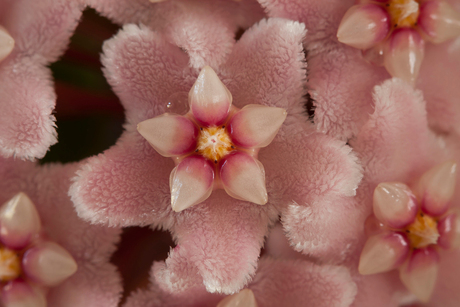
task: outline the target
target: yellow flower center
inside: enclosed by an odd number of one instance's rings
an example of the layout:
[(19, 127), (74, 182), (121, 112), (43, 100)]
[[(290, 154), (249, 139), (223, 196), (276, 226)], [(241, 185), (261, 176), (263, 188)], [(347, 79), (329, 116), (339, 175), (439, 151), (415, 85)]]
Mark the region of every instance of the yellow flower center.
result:
[(417, 216), (415, 221), (406, 228), (407, 235), (412, 247), (417, 248), (422, 248), (432, 244), (436, 244), (439, 237), (439, 233), (437, 227), (437, 222), (432, 217), (420, 212)]
[(0, 250), (0, 281), (4, 282), (7, 281), (12, 280), (18, 277), (21, 273), (21, 263), (20, 259), (17, 254), (17, 253), (7, 248), (1, 247)]
[(210, 127), (208, 128), (204, 127), (200, 128), (200, 132), (198, 137), (197, 148), (196, 152), (198, 152), (206, 158), (216, 163), (222, 158), (235, 149), (235, 147), (232, 142), (229, 134), (224, 126), (217, 127)]
[(416, 25), (417, 21), (420, 11), (420, 6), (418, 1), (414, 0), (391, 0), (387, 5), (387, 10), (391, 17), (393, 27), (411, 27)]

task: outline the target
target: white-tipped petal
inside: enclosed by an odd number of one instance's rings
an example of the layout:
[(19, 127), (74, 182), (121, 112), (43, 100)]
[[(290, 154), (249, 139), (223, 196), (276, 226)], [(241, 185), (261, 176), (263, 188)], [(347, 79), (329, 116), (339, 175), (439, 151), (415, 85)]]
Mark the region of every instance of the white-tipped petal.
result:
[(226, 157), (223, 162), (220, 169), (220, 175), (224, 188), (229, 195), (235, 198), (263, 205), (267, 203), (268, 199), (265, 183), (265, 172), (263, 166), (259, 161), (243, 152), (235, 152)]
[(460, 13), (454, 9), (445, 1), (427, 1), (422, 4), (418, 23), (420, 27), (426, 35), (427, 39), (434, 43), (441, 43), (450, 39), (460, 36)]
[(198, 130), (196, 126), (187, 118), (179, 115), (169, 114), (163, 114), (163, 115), (144, 121), (138, 124), (137, 128), (139, 133), (147, 140), (158, 153), (165, 157), (178, 156), (185, 154), (193, 150), (196, 145)]
[(417, 190), (417, 195), (422, 201), (422, 210), (434, 216), (440, 216), (448, 210), (452, 196), (453, 196), (455, 189), (457, 166), (456, 162), (452, 161), (448, 161), (431, 168), (430, 170), (423, 174), (416, 188)]
[(61, 246), (53, 242), (45, 242), (28, 250), (24, 256), (23, 261), (23, 268), (26, 275), (33, 280), (47, 286), (55, 286), (71, 276), (77, 271), (77, 264), (71, 254)]
[(12, 51), (14, 49), (15, 41), (4, 27), (0, 26), (0, 61), (1, 61), (7, 57)]
[(400, 269), (400, 276), (401, 280), (404, 284), (420, 301), (425, 303), (428, 302), (433, 292), (436, 282), (438, 272), (439, 254), (432, 248), (425, 248), (423, 249), (415, 249), (410, 258)]
[(232, 118), (228, 125), (232, 140), (236, 145), (248, 148), (257, 148), (264, 147), (271, 143), (286, 118), (287, 114), (285, 109), (260, 105), (247, 105), (232, 117)]
[(257, 304), (253, 291), (249, 289), (244, 289), (239, 292), (225, 298), (221, 301), (218, 303), (217, 307), (257, 307)]
[(370, 48), (387, 36), (390, 28), (390, 19), (388, 13), (380, 6), (375, 4), (353, 5), (345, 14), (338, 28), (337, 37), (340, 42), (358, 49), (366, 49)]
[(385, 182), (378, 185), (374, 191), (373, 200), (373, 208), (375, 216), (382, 222), (393, 228), (402, 228), (414, 221), (418, 210), (417, 202), (415, 197), (408, 186), (402, 183), (394, 182)]
[(388, 233), (383, 233), (372, 236), (366, 242), (360, 257), (359, 266), (359, 272), (363, 275), (367, 275), (385, 272), (396, 268), (404, 262), (409, 252), (409, 245), (407, 239), (401, 234), (393, 232)]
[(413, 85), (417, 79), (422, 61), (424, 56), (424, 42), (418, 32), (410, 28), (402, 28), (394, 31), (390, 38), (386, 43), (386, 47), (384, 53), (384, 65), (392, 77), (397, 77)]
[(206, 159), (200, 156), (190, 156), (185, 159), (176, 166), (171, 173), (170, 178), (171, 202), (172, 208), (175, 212), (179, 212), (197, 204), (202, 202), (209, 197), (213, 189), (214, 177), (214, 170)]
[(41, 224), (39, 215), (34, 205), (30, 199), (26, 194), (21, 192), (16, 195), (0, 208), (0, 239), (8, 248), (19, 249), (25, 247), (30, 241), (33, 236), (39, 232)]
[(213, 69), (206, 65), (201, 71), (198, 77), (189, 93), (189, 100), (191, 111), (195, 118), (202, 124), (206, 126), (221, 125), (225, 120), (229, 112), (232, 102), (232, 96), (228, 89), (221, 81)]
[(1, 294), (2, 306), (7, 307), (47, 307), (46, 298), (44, 294), (41, 290), (32, 287), (24, 281), (17, 280), (13, 280), (4, 286)]

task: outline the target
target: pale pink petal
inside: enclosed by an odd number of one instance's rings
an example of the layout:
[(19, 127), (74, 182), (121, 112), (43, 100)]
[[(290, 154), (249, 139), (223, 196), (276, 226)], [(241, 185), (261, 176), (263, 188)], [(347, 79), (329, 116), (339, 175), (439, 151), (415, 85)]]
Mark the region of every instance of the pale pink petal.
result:
[(409, 243), (406, 237), (402, 234), (394, 232), (387, 232), (370, 237), (366, 242), (361, 253), (359, 265), (359, 270), (360, 274), (365, 275), (375, 274), (390, 271), (400, 266), (406, 259), (410, 250)]
[[(127, 122), (136, 125), (140, 122), (154, 117), (166, 112), (166, 106), (170, 97), (180, 92), (187, 93), (192, 85), (193, 80), (185, 81), (183, 75), (187, 66), (188, 56), (177, 47), (170, 44), (159, 34), (154, 32), (143, 26), (126, 25), (117, 35), (104, 43), (102, 61), (105, 67), (104, 73), (126, 110)], [(187, 103), (186, 98), (183, 103)]]
[(267, 20), (263, 20), (246, 31), (241, 38), (235, 45), (228, 59), (220, 68), (222, 79), (232, 93), (234, 104), (240, 108), (248, 104), (259, 104), (280, 107), (287, 109), (288, 113), (303, 113), (302, 103), (304, 94), (305, 66), (303, 50), (301, 42), (305, 34), (305, 26), (299, 23), (281, 19), (272, 18)]
[(41, 227), (40, 218), (34, 205), (28, 196), (24, 193), (20, 192), (11, 199), (0, 208), (0, 239), (5, 246), (14, 249), (21, 249), (28, 245), (39, 232)]
[(239, 292), (232, 295), (228, 296), (218, 303), (216, 307), (237, 307), (241, 306), (250, 307), (258, 307), (253, 291), (249, 289), (244, 289), (240, 291)]
[(279, 213), (271, 206), (258, 206), (251, 203), (238, 201), (230, 197), (221, 189), (213, 192), (210, 198), (201, 204), (190, 208), (176, 215), (176, 223), (173, 229), (173, 234), (176, 239), (177, 245), (164, 264), (156, 264), (154, 268), (155, 276), (161, 287), (169, 292), (173, 291), (178, 293), (203, 284), (209, 292), (230, 294), (240, 290), (249, 282), (251, 277), (255, 272), (257, 261), (264, 238), (268, 232), (268, 226), (276, 220)]
[(457, 11), (445, 1), (426, 1), (420, 5), (420, 15), (418, 19), (418, 24), (427, 36), (427, 39), (435, 43), (441, 43), (455, 37), (460, 36), (460, 13)]
[(439, 262), (439, 256), (435, 249), (429, 247), (427, 248), (414, 250), (410, 258), (404, 266), (400, 270), (400, 277), (405, 286), (422, 302), (428, 302), (430, 299), (436, 284)]
[(384, 182), (386, 183), (381, 183), (375, 188), (373, 196), (373, 211), (378, 220), (391, 227), (400, 229), (415, 221), (416, 215), (419, 209), (418, 203), (416, 198), (412, 193), (411, 189), (406, 184), (395, 182)]
[(392, 33), (386, 44), (384, 51), (384, 63), (385, 67), (391, 76), (402, 79), (408, 83), (415, 84), (417, 78), (419, 73), (420, 67), (424, 57), (424, 41), (416, 30), (408, 28), (402, 28), (394, 31)]
[(344, 16), (338, 28), (337, 37), (340, 42), (358, 49), (368, 49), (384, 39), (388, 35), (390, 28), (390, 17), (384, 8), (371, 2), (370, 4), (356, 5), (350, 8)]
[(188, 118), (178, 115), (166, 113), (164, 114), (141, 122), (137, 125), (137, 129), (142, 136), (148, 141), (157, 152), (166, 157), (177, 156), (183, 155), (192, 151), (196, 146), (196, 142), (198, 134), (198, 128)]
[(179, 163), (179, 164), (171, 173), (170, 178), (171, 204), (172, 208), (175, 212), (179, 212), (204, 201), (210, 196), (213, 189), (213, 185), (215, 176), (213, 167), (208, 160), (201, 156), (189, 156)]
[(195, 119), (201, 124), (207, 126), (214, 126), (221, 125), (226, 120), (232, 104), (232, 95), (211, 67), (205, 66), (201, 71), (191, 89), (190, 88), (189, 97), (190, 109)]
[(281, 108), (269, 107), (261, 105), (246, 105), (243, 109), (234, 115), (228, 124), (228, 128), (232, 137), (232, 140), (236, 145), (248, 148), (258, 148), (267, 146), (274, 138), (286, 118), (287, 114), (286, 110)]
[(451, 200), (454, 194), (457, 174), (457, 163), (453, 161), (447, 161), (428, 170), (420, 179), (415, 190), (418, 195), (417, 195), (421, 201), (422, 210), (427, 213), (434, 216), (440, 216), (448, 210), (451, 204)]
[(8, 32), (4, 27), (0, 26), (0, 61), (4, 60), (12, 51), (14, 47), (15, 42), (14, 39)]
[(137, 131), (123, 133), (115, 146), (96, 157), (89, 158), (79, 170), (69, 191), (72, 200), (80, 217), (93, 223), (101, 223), (113, 226), (146, 225), (162, 221), (172, 212), (170, 199), (169, 176), (175, 165), (171, 159), (160, 156)]
[(460, 300), (460, 293), (458, 286), (460, 283), (460, 267), (458, 264), (458, 259), (460, 259), (460, 250), (448, 250), (450, 251), (440, 252), (439, 271), (435, 289), (431, 298), (430, 302), (426, 305), (430, 307), (436, 307), (440, 306), (447, 307), (457, 307)]
[[(328, 257), (344, 257), (343, 251), (350, 242), (355, 240), (356, 235), (362, 231), (362, 223), (358, 226), (354, 217), (358, 212), (353, 208), (352, 201), (361, 178), (361, 169), (355, 156), (345, 143), (320, 133), (311, 132), (310, 127), (303, 118), (291, 125), (283, 125), (274, 141), (266, 148), (260, 151), (259, 158), (265, 168), (269, 203), (278, 207), (282, 212), (282, 222), (293, 247), (298, 251), (317, 256)], [(288, 116), (287, 122), (294, 120)]]
[(30, 285), (23, 281), (15, 280), (10, 282), (4, 286), (1, 292), (3, 306), (8, 307), (27, 307), (31, 306), (36, 307), (46, 307), (47, 303), (46, 298), (44, 293), (37, 289), (32, 288)]
[(454, 249), (460, 247), (460, 215), (458, 211), (454, 211), (441, 219), (438, 222), (437, 228), (440, 236), (437, 243), (440, 246), (446, 249)]
[(263, 165), (256, 159), (241, 151), (237, 151), (229, 155), (222, 160), (219, 175), (225, 190), (229, 195), (235, 198), (252, 202), (256, 204), (263, 205), (267, 203), (267, 193), (265, 183), (265, 173)]
[(57, 285), (74, 274), (77, 270), (77, 264), (71, 255), (61, 246), (53, 242), (45, 242), (28, 249), (24, 255), (22, 266), (26, 275), (33, 280), (41, 284), (52, 287)]

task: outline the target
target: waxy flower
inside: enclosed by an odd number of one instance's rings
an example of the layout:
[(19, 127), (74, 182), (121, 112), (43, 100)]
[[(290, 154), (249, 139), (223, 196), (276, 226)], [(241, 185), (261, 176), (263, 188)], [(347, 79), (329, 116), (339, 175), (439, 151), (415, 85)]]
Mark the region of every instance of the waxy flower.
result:
[(393, 77), (397, 77), (414, 84), (417, 78), (424, 55), (424, 40), (434, 43), (442, 43), (460, 35), (460, 13), (454, 10), (447, 1), (437, 0), (363, 0), (358, 4), (351, 7), (344, 16), (338, 29), (337, 36), (339, 41), (356, 48), (364, 50), (364, 56), (370, 61), (376, 64), (384, 65), (387, 70)]
[[(271, 225), (281, 217), (288, 236), (297, 250), (327, 258), (340, 257), (345, 239), (354, 237), (356, 233), (330, 227), (331, 223), (338, 225), (349, 222), (347, 212), (361, 177), (356, 158), (345, 143), (315, 131), (304, 114), (305, 76), (304, 54), (301, 42), (305, 34), (303, 24), (280, 19), (263, 20), (246, 31), (237, 42), (232, 45), (231, 53), (217, 52), (212, 54), (213, 61), (223, 64), (213, 67), (218, 78), (206, 67), (201, 75), (193, 65), (198, 55), (186, 52), (168, 41), (167, 37), (144, 26), (126, 25), (115, 37), (104, 44), (103, 62), (107, 79), (118, 95), (126, 111), (125, 131), (115, 145), (98, 156), (89, 158), (79, 171), (69, 192), (80, 217), (92, 222), (115, 226), (148, 225), (169, 230), (178, 246), (172, 250), (165, 262), (153, 264), (154, 275), (172, 291), (181, 292), (198, 285), (204, 285), (208, 291), (230, 294), (241, 290), (255, 273), (260, 250)], [(275, 119), (281, 123), (285, 115), (279, 108), (286, 109), (286, 119), (271, 144), (259, 152), (257, 159), (264, 165), (268, 203), (263, 206), (233, 198), (221, 190), (215, 190), (206, 200), (179, 213), (171, 209), (171, 187), (175, 186), (174, 180), (169, 181), (174, 165), (173, 159), (166, 159), (153, 149), (149, 141), (164, 154), (177, 155), (192, 151), (191, 161), (210, 174), (222, 164), (222, 169), (214, 173), (233, 195), (261, 203), (265, 201), (261, 168), (246, 148), (266, 145), (277, 128), (250, 126), (258, 116), (251, 113), (257, 108), (261, 111), (275, 110)], [(202, 105), (209, 97), (199, 90), (191, 94), (191, 113), (197, 121), (175, 115), (158, 116), (166, 112), (184, 114), (188, 108), (188, 93), (198, 79), (194, 89), (200, 89), (200, 82), (204, 79), (212, 82), (217, 90), (217, 108), (211, 112)], [(168, 130), (166, 125), (151, 132), (158, 136), (164, 131), (164, 138), (159, 142), (144, 139), (137, 130), (137, 125), (144, 134), (143, 122), (156, 117), (154, 121), (173, 120), (178, 125), (190, 126), (188, 130)], [(254, 170), (246, 182), (233, 180), (243, 169), (233, 168), (232, 163), (241, 158), (234, 166), (249, 165)], [(197, 192), (205, 196), (214, 178), (209, 175), (206, 190), (199, 183), (189, 195), (195, 197), (192, 202), (200, 202)], [(257, 175), (259, 184), (256, 200), (251, 199), (244, 184), (254, 182)], [(232, 105), (242, 110), (230, 115), (229, 122), (225, 122), (230, 105), (230, 92)], [(186, 175), (179, 164), (172, 177)], [(223, 141), (224, 146), (214, 153), (213, 145)], [(174, 132), (189, 131), (188, 136), (175, 137)], [(233, 150), (232, 146), (250, 154), (234, 151), (226, 156), (224, 152)], [(190, 184), (198, 184), (194, 176), (188, 179)], [(222, 133), (218, 139), (210, 135), (217, 132)], [(265, 135), (262, 139), (252, 139), (248, 137)], [(216, 165), (214, 157), (224, 157)], [(203, 139), (193, 143), (202, 132)], [(209, 124), (216, 125), (211, 132)], [(261, 131), (252, 135), (246, 132)], [(240, 126), (239, 120), (248, 126)], [(207, 24), (211, 28), (219, 25)], [(205, 159), (203, 153), (211, 158)]]
[(114, 266), (109, 263), (109, 259), (119, 238), (119, 230), (104, 228), (88, 224), (78, 218), (67, 194), (71, 176), (75, 171), (78, 164), (39, 166), (31, 162), (16, 161), (11, 159), (0, 159), (0, 202), (4, 203), (0, 210), (0, 305), (7, 307), (14, 306), (55, 307), (66, 306), (79, 307), (90, 306), (117, 307), (121, 288), (120, 278)]
[(42, 158), (50, 146), (57, 142), (53, 112), (56, 101), (56, 97), (51, 78), (51, 71), (47, 66), (56, 60), (62, 54), (77, 23), (83, 9), (82, 1), (60, 0), (50, 0), (34, 1), (22, 0), (6, 1), (2, 0), (0, 6), (0, 155), (7, 157), (12, 156), (27, 159)]
[(57, 286), (76, 272), (77, 264), (68, 251), (58, 244), (47, 239), (41, 228), (40, 218), (34, 205), (27, 195), (20, 192), (0, 208), (0, 279), (2, 286), (0, 299), (4, 306), (12, 306), (21, 305), (43, 307), (47, 305), (45, 295), (47, 288)]
[(140, 134), (154, 147), (157, 152), (166, 157), (172, 157), (177, 165), (172, 171), (170, 176), (171, 204), (174, 211), (178, 212), (206, 200), (214, 189), (223, 187), (230, 196), (262, 205), (267, 204), (268, 198), (265, 183), (265, 172), (263, 166), (257, 159), (259, 149), (268, 145), (273, 139), (286, 118), (286, 110), (279, 108), (249, 104), (240, 110), (232, 105), (232, 95), (210, 66), (206, 66), (201, 71), (189, 94), (190, 111), (184, 116), (168, 113), (139, 123), (137, 127)]
[(395, 182), (380, 183), (375, 189), (373, 197), (373, 207), (374, 215), (370, 217), (367, 223), (368, 232), (371, 236), (367, 241), (361, 254), (359, 266), (359, 272), (366, 275), (384, 272), (399, 268), (400, 278), (407, 288), (422, 302), (426, 302), (430, 299), (436, 283), (438, 269), (439, 255), (437, 249), (441, 248), (447, 249), (460, 247), (460, 212), (448, 211), (454, 191), (457, 174), (456, 169), (457, 165), (453, 162), (446, 162), (428, 170), (411, 190), (405, 183)]

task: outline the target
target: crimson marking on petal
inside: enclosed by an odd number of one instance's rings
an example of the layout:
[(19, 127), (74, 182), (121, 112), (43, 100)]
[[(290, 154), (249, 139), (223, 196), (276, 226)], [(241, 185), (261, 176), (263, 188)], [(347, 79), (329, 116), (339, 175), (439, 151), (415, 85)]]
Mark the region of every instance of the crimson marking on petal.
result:
[(42, 307), (46, 307), (47, 305), (45, 296), (43, 292), (37, 288), (33, 288), (27, 283), (23, 281), (17, 279), (12, 281), (11, 281), (3, 287), (1, 294), (2, 299), (2, 303), (7, 307), (11, 306), (14, 307), (18, 306), (22, 307), (25, 306)]
[(455, 10), (445, 1), (427, 1), (422, 4), (420, 10), (420, 15), (418, 21), (421, 30), (424, 32), (426, 39), (434, 43), (441, 43), (455, 37), (460, 36), (460, 13)]
[(438, 245), (446, 249), (456, 248), (460, 248), (460, 212), (456, 211), (449, 213), (449, 214), (438, 221), (437, 228), (440, 236), (438, 240)]

